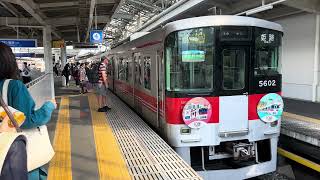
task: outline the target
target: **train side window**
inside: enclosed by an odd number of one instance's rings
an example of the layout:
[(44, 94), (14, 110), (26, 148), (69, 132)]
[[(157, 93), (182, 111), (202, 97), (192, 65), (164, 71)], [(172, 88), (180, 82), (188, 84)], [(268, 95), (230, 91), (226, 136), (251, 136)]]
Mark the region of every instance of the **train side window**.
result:
[(119, 80), (121, 80), (125, 81), (126, 79), (126, 72), (127, 74), (126, 67), (126, 60), (124, 58), (120, 57), (119, 60), (118, 68), (118, 72)]
[(135, 77), (134, 82), (135, 80), (135, 85), (142, 85), (142, 70), (141, 66), (142, 64), (141, 57), (137, 55), (138, 56), (134, 56), (134, 65)]
[(128, 83), (129, 79), (129, 62), (128, 58), (125, 62), (125, 79)]
[(245, 50), (241, 49), (224, 49), (223, 52), (223, 89), (228, 90), (239, 90), (244, 89), (245, 85), (245, 59), (246, 61), (245, 54)]
[(138, 71), (140, 70), (139, 67), (138, 56), (134, 56), (134, 67), (135, 71), (134, 69), (135, 73), (134, 72), (135, 76), (135, 80), (134, 81), (136, 85), (139, 81), (139, 76), (140, 72)]
[(115, 57), (110, 57), (110, 59), (107, 65), (107, 74), (108, 76), (112, 76), (113, 74), (112, 75), (113, 68), (112, 70), (113, 67), (112, 66), (114, 58)]
[(144, 57), (144, 86), (145, 88), (150, 90), (151, 88), (151, 59), (148, 55), (147, 57)]
[(123, 59), (121, 58), (119, 58), (118, 65), (117, 63), (118, 67), (118, 70), (117, 68), (118, 72), (118, 79), (121, 80), (122, 78), (122, 70), (123, 72), (122, 67), (122, 63)]
[(141, 61), (143, 61), (139, 55), (138, 63), (139, 61), (139, 67), (138, 65), (139, 71), (139, 85), (142, 86), (143, 78), (143, 72), (142, 74), (143, 68), (142, 69), (143, 62)]

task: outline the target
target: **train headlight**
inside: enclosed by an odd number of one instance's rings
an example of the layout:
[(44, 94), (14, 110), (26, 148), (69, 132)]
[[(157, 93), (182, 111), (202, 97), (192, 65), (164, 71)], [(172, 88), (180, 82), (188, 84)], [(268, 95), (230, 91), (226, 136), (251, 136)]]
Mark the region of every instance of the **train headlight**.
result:
[(272, 122), (271, 121), (270, 126), (273, 127), (277, 126), (279, 121), (277, 120), (277, 121)]
[(259, 117), (263, 122), (267, 123), (271, 123), (275, 122), (279, 120), (283, 112), (284, 104), (283, 105), (283, 100), (281, 96), (275, 93), (270, 93), (268, 94), (267, 94), (261, 98), (257, 106), (257, 113)]
[(180, 130), (180, 134), (185, 135), (191, 134), (191, 128), (187, 127), (182, 127)]

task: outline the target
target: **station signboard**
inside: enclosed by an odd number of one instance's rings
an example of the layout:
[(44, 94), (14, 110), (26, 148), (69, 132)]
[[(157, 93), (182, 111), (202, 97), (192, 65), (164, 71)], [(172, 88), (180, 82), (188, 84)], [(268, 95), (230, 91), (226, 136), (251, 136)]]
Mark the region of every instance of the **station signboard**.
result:
[(11, 47), (23, 47), (28, 48), (37, 47), (37, 40), (35, 39), (0, 39), (0, 42), (4, 43)]
[(94, 44), (98, 43), (102, 43), (103, 41), (103, 31), (101, 30), (91, 30), (90, 33), (90, 42)]
[(15, 53), (16, 58), (17, 57), (21, 57), (19, 58), (24, 57), (30, 57), (31, 58), (36, 56), (35, 53)]
[(52, 47), (55, 48), (61, 48), (65, 47), (65, 41), (63, 40), (56, 40), (52, 41)]

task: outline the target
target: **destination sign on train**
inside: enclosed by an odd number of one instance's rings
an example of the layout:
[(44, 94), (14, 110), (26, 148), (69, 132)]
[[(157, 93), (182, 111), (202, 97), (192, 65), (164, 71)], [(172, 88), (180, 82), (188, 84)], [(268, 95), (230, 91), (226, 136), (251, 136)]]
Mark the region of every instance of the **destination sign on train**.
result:
[(221, 40), (226, 40), (224, 41), (233, 40), (238, 40), (236, 41), (245, 40), (250, 40), (251, 38), (251, 31), (246, 27), (221, 27), (220, 32), (220, 36)]
[(182, 51), (182, 62), (201, 62), (205, 61), (205, 51), (195, 50), (188, 50), (186, 51)]
[(275, 32), (266, 30), (257, 31), (255, 34), (255, 38), (256, 45), (261, 47), (270, 46), (276, 46), (280, 45), (280, 33)]

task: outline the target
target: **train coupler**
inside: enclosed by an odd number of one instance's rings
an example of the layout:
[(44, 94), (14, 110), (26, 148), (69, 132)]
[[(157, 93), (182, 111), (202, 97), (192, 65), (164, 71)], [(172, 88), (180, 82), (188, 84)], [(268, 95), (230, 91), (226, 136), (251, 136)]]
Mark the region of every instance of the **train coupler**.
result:
[(255, 157), (255, 153), (254, 144), (252, 143), (230, 143), (228, 148), (227, 148), (229, 151), (229, 153), (232, 153), (234, 160), (248, 160), (250, 158)]

